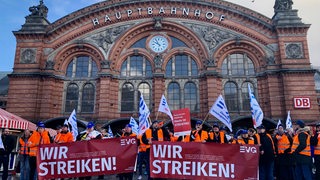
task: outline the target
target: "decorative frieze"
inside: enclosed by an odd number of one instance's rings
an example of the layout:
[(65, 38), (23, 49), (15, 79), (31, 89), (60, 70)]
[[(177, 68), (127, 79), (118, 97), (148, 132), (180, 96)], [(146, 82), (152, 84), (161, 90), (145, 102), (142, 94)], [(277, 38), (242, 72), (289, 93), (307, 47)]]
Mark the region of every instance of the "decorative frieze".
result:
[(22, 48), (20, 51), (20, 63), (23, 64), (31, 64), (36, 62), (36, 53), (37, 49), (35, 48)]

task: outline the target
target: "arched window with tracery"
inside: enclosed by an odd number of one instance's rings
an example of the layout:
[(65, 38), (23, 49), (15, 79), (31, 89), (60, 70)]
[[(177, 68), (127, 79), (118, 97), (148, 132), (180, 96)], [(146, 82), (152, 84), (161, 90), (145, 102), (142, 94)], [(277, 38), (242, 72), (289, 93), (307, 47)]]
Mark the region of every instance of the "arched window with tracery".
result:
[(168, 85), (167, 95), (168, 93), (168, 103), (171, 110), (175, 110), (180, 109), (181, 105), (180, 100), (180, 87), (178, 83), (174, 82), (173, 82)]
[(237, 93), (238, 95), (237, 88), (237, 87), (235, 83), (233, 82), (227, 82), (224, 86), (224, 90), (225, 100), (227, 107), (229, 111), (237, 111), (238, 109), (238, 98)]
[(121, 111), (123, 112), (127, 112), (134, 111), (134, 88), (132, 84), (130, 83), (126, 83), (122, 86), (121, 93), (121, 98), (122, 96), (121, 103)]
[(79, 86), (78, 88), (77, 84), (69, 84), (67, 88), (66, 94), (65, 111), (66, 112), (71, 112), (75, 109), (76, 111), (78, 108), (79, 92)]
[(189, 108), (191, 112), (197, 111), (198, 110), (197, 95), (198, 97), (197, 89), (196, 85), (192, 82), (189, 82), (185, 84), (184, 91), (184, 98), (185, 108)]
[(94, 84), (89, 83), (87, 84), (85, 84), (83, 88), (81, 109), (83, 113), (84, 112), (93, 112), (94, 110), (95, 91), (95, 89), (93, 85)]

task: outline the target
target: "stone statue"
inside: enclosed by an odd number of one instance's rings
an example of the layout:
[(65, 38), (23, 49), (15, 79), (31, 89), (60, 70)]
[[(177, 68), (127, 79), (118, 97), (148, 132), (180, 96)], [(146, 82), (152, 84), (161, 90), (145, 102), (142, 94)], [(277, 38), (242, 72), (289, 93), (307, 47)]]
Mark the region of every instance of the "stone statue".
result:
[(291, 0), (277, 0), (275, 1), (274, 10), (276, 11), (291, 10), (292, 10), (293, 1)]
[(40, 0), (40, 4), (37, 6), (33, 6), (29, 8), (29, 11), (32, 13), (28, 16), (38, 16), (47, 18), (48, 10), (48, 8), (44, 5), (43, 0)]

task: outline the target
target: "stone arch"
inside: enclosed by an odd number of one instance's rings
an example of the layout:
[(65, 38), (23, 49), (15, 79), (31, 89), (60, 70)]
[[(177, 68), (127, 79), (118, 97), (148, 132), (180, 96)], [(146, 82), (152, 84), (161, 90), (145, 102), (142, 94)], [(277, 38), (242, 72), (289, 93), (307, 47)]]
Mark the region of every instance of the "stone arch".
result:
[(81, 55), (86, 55), (93, 58), (91, 59), (96, 62), (98, 69), (101, 69), (101, 62), (104, 60), (101, 52), (91, 45), (87, 44), (73, 44), (66, 47), (56, 55), (55, 59), (55, 63), (54, 68), (55, 70), (61, 73), (61, 75), (65, 74), (68, 65), (73, 58), (74, 57)]
[[(127, 50), (133, 43), (137, 41), (137, 38), (141, 38), (146, 37), (154, 33), (154, 24), (153, 20), (148, 22), (142, 23), (132, 28), (126, 32), (116, 41), (111, 50), (108, 59), (112, 60), (111, 61), (111, 68), (116, 70), (120, 67), (118, 62), (125, 50)], [(189, 51), (185, 51), (193, 54), (193, 57), (199, 57), (194, 59), (198, 61), (199, 68), (203, 66), (200, 60), (203, 59), (208, 59), (208, 53), (205, 47), (201, 41), (196, 34), (185, 27), (179, 24), (173, 22), (167, 21), (162, 21), (162, 27), (161, 32), (165, 33), (169, 36), (173, 36), (178, 38), (184, 42), (190, 42), (188, 44), (192, 44)], [(146, 52), (151, 54), (152, 57), (156, 55), (156, 54), (146, 51)], [(195, 51), (191, 53), (191, 47)]]
[(224, 59), (230, 54), (239, 52), (248, 54), (248, 55), (251, 59), (253, 62), (255, 69), (259, 71), (258, 67), (259, 68), (266, 65), (265, 59), (266, 55), (266, 52), (260, 47), (254, 43), (246, 40), (232, 40), (220, 46), (215, 52), (213, 56), (216, 61), (217, 67), (221, 67)]

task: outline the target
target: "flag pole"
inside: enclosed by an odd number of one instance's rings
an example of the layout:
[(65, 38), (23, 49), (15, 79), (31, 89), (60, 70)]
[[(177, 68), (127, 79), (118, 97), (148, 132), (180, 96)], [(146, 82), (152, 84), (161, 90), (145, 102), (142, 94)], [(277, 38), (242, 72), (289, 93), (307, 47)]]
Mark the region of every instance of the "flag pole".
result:
[(207, 119), (209, 115), (210, 110), (206, 115), (201, 125), (205, 124), (204, 123)]
[(156, 120), (158, 120), (159, 111), (157, 111), (156, 116)]

